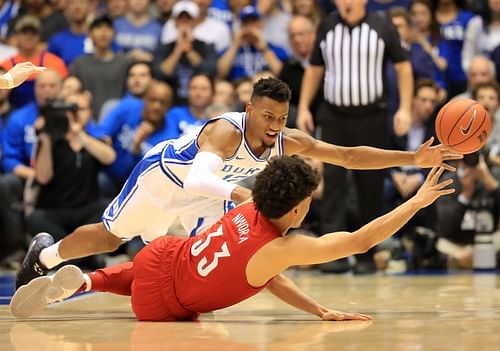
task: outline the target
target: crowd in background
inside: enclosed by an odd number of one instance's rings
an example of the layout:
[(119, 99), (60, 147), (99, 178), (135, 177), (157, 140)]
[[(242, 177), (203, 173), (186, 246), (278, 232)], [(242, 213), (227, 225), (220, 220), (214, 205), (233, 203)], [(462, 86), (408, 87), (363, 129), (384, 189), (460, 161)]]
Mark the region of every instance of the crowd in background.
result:
[[(177, 138), (203, 125), (208, 120), (228, 111), (243, 111), (251, 96), (253, 83), (262, 77), (275, 76), (288, 83), (292, 91), (287, 127), (298, 127), (328, 141), (344, 146), (371, 145), (412, 152), (435, 133), (434, 122), (439, 107), (455, 98), (475, 98), (493, 117), (494, 127), (486, 149), (457, 163), (457, 172), (448, 176), (455, 178), (456, 195), (446, 197), (418, 215), (392, 239), (363, 256), (319, 266), (322, 271), (338, 273), (351, 270), (362, 275), (380, 270), (403, 272), (410, 269), (472, 268), (475, 236), (495, 235), (500, 212), (500, 131), (498, 127), (500, 92), (497, 81), (500, 73), (500, 0), (465, 1), (453, 0), (337, 1), (317, 0), (0, 0), (0, 74), (27, 60), (48, 69), (13, 90), (0, 90), (0, 265), (16, 269), (31, 237), (44, 230), (58, 240), (82, 224), (98, 222), (107, 203), (116, 195), (140, 158), (159, 141)], [(313, 206), (300, 232), (318, 236), (334, 230), (353, 230), (411, 197), (426, 178), (426, 170), (407, 167), (376, 172), (347, 172), (309, 160), (324, 175), (325, 183), (314, 195)], [(367, 46), (379, 51), (380, 74), (375, 67), (376, 55), (363, 60)], [(80, 262), (88, 268), (97, 268), (105, 263), (100, 256)], [(363, 25), (350, 26), (348, 17), (360, 10)], [(73, 117), (63, 124), (55, 102)], [(131, 242), (130, 254), (142, 244)], [(311, 71), (320, 79), (311, 82)], [(406, 117), (408, 126), (399, 125)], [(369, 139), (378, 132), (378, 140)]]

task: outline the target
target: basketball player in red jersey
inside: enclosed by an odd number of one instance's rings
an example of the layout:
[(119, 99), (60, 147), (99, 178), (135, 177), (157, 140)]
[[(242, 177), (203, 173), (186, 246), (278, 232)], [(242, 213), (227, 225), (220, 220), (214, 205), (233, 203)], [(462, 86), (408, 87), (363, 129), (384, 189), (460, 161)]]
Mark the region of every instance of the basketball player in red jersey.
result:
[(284, 156), (271, 159), (268, 166), (258, 175), (252, 193), (254, 202), (244, 204), (229, 212), (204, 233), (188, 239), (168, 236), (158, 237), (137, 254), (133, 262), (98, 270), (86, 276), (75, 266), (67, 266), (60, 269), (54, 276), (37, 278), (18, 289), (11, 302), (11, 311), (14, 316), (25, 318), (42, 309), (46, 304), (69, 296), (79, 290), (105, 291), (131, 296), (132, 308), (138, 320), (158, 321), (195, 320), (199, 314), (227, 307), (246, 299), (267, 288), (280, 299), (300, 309), (316, 315), (325, 320), (367, 320), (372, 318), (363, 314), (338, 312), (325, 308), (294, 286), (281, 272), (292, 265), (317, 264), (363, 252), (388, 238), (405, 224), (416, 212), (432, 203), (441, 196), (452, 193), (455, 189), (445, 189), (453, 180), (437, 183), (445, 168), (433, 168), (417, 194), (389, 213), (372, 221), (354, 233), (342, 232), (333, 233), (316, 238), (299, 235), (286, 236), (287, 229), (300, 226), (309, 208), (312, 194), (319, 182), (319, 175), (301, 159), (292, 156)]

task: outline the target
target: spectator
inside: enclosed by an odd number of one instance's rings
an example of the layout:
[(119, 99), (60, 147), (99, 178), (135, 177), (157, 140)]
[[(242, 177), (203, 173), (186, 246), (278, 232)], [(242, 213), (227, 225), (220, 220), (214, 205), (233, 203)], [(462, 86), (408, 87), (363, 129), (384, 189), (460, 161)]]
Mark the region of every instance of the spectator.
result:
[(460, 161), (456, 172), (447, 174), (444, 176), (453, 178), (456, 190), (453, 195), (436, 203), (438, 215), (438, 236), (437, 249), (449, 257), (449, 266), (461, 268), (471, 268), (474, 238), (478, 233), (491, 233), (496, 230), (500, 211), (500, 197), (499, 184), (492, 174), (483, 154), (475, 153), (466, 156)]
[(491, 60), (484, 56), (475, 56), (471, 61), (467, 71), (467, 90), (461, 94), (460, 94), (455, 97), (456, 99), (465, 98), (472, 98), (472, 93), (478, 84), (495, 80), (495, 65)]
[(155, 76), (159, 79), (169, 82), (175, 87), (176, 97), (176, 104), (183, 104), (187, 101), (188, 91), (188, 87), (191, 76), (196, 73), (204, 73), (214, 77), (216, 70), (216, 54), (213, 45), (204, 42), (194, 37), (193, 32), (199, 13), (199, 8), (194, 2), (188, 1), (180, 1), (174, 5), (172, 15), (174, 18), (177, 35), (176, 41), (172, 43), (161, 45), (155, 54), (153, 65)]
[(24, 180), (35, 176), (35, 171), (31, 165), (33, 144), (36, 142), (36, 137), (35, 130), (33, 125), (39, 114), (39, 107), (45, 105), (48, 101), (57, 99), (61, 91), (62, 80), (60, 76), (56, 71), (51, 70), (47, 70), (38, 75), (35, 81), (35, 94), (36, 102), (30, 103), (15, 111), (9, 119), (5, 132), (6, 137), (3, 144), (4, 149), (3, 164), (3, 168), (6, 173), (12, 173)]
[[(22, 213), (19, 209), (15, 209), (13, 205), (22, 201), (22, 192), (21, 185), (16, 176), (9, 174), (4, 174), (0, 166), (0, 197), (2, 200), (0, 203), (0, 241), (3, 245), (0, 245), (0, 266), (6, 266), (10, 268), (18, 268), (11, 265), (18, 263), (13, 256), (15, 252), (23, 249), (23, 238), (22, 234), (23, 228)], [(6, 136), (4, 135), (6, 126), (10, 115), (12, 111), (8, 96), (11, 90), (5, 89), (0, 89), (0, 160), (2, 160), (2, 144)], [(0, 74), (7, 72), (0, 67)]]
[(62, 87), (60, 97), (60, 99), (65, 100), (68, 96), (76, 94), (83, 92), (83, 88), (82, 83), (78, 77), (71, 75), (72, 76), (68, 76), (63, 80)]
[[(302, 16), (293, 16), (289, 23), (288, 29), (290, 41), (292, 49), (292, 57), (284, 63), (279, 78), (290, 86), (292, 94), (290, 104), (291, 110), (286, 124), (291, 127), (295, 127), (296, 115), (296, 111), (299, 101), (301, 85), (305, 68), (309, 65), (309, 60), (313, 49), (316, 36), (313, 22), (309, 18)], [(311, 106), (311, 110), (315, 116), (321, 100), (321, 93), (318, 91)]]
[[(34, 162), (36, 174), (36, 180), (40, 187), (34, 210), (27, 218), (27, 224), (29, 232), (33, 237), (37, 232), (48, 231), (61, 240), (65, 233), (79, 226), (98, 220), (107, 203), (100, 200), (97, 179), (98, 168), (102, 165), (107, 165), (113, 162), (116, 156), (112, 147), (92, 136), (91, 131), (91, 95), (87, 92), (67, 97), (66, 102), (75, 105), (75, 109), (68, 110), (42, 109), (40, 118), (35, 122), (39, 137), (37, 151)], [(50, 119), (66, 119), (66, 128), (57, 128), (51, 127)]]
[[(137, 163), (152, 146), (161, 141), (179, 137), (177, 125), (170, 123), (166, 114), (172, 105), (173, 99), (173, 92), (170, 86), (162, 82), (151, 81), (147, 89), (143, 101), (138, 99), (128, 99), (125, 108), (117, 108), (104, 118), (99, 127), (99, 136), (112, 145), (116, 153), (116, 160), (105, 171), (118, 190), (122, 187), (125, 181)], [(124, 102), (120, 106), (125, 107)]]
[[(182, 0), (180, 1), (186, 4), (182, 6), (189, 6), (193, 3), (197, 5), (199, 9), (199, 15), (197, 16), (195, 26), (193, 30), (193, 37), (206, 43), (214, 45), (216, 52), (219, 53), (224, 51), (229, 47), (231, 40), (231, 32), (225, 23), (215, 18), (208, 16), (208, 9), (212, 0), (198, 0), (190, 1)], [(174, 19), (170, 19), (163, 27), (161, 42), (165, 44), (175, 41), (177, 37), (177, 32)]]
[(84, 54), (92, 53), (93, 51), (92, 45), (87, 36), (87, 21), (89, 17), (91, 9), (91, 0), (67, 0), (67, 4), (65, 14), (69, 23), (69, 28), (55, 34), (49, 39), (48, 46), (48, 51), (62, 58), (68, 66), (78, 57)]
[(205, 123), (208, 118), (207, 109), (213, 102), (214, 90), (214, 84), (210, 77), (204, 74), (196, 74), (191, 79), (189, 84), (188, 103), (186, 106), (174, 106), (168, 113), (168, 122), (177, 125), (178, 131), (178, 135), (182, 136), (190, 132), (195, 128)]
[(213, 104), (222, 104), (228, 107), (230, 111), (234, 111), (236, 103), (235, 96), (235, 89), (232, 83), (226, 80), (217, 80), (215, 83), (215, 91), (213, 99)]
[(161, 26), (149, 13), (149, 8), (150, 0), (128, 0), (127, 12), (124, 16), (114, 20), (114, 26), (116, 34), (116, 42), (119, 47), (125, 51), (132, 60), (137, 61), (144, 61), (151, 62), (153, 59), (153, 53), (159, 44), (161, 32)]
[(0, 0), (0, 42), (3, 42), (7, 39), (7, 35), (9, 31), (8, 28), (9, 22), (14, 19), (17, 15), (20, 8), (20, 2), (13, 0)]
[(236, 111), (244, 112), (246, 105), (250, 101), (253, 89), (253, 84), (252, 79), (248, 78), (241, 78), (235, 82), (235, 89), (237, 101), (236, 104)]
[(92, 104), (92, 115), (96, 118), (100, 115), (100, 111), (104, 102), (110, 99), (122, 97), (125, 89), (126, 77), (127, 69), (130, 63), (129, 59), (123, 54), (115, 54), (111, 46), (113, 39), (114, 32), (112, 20), (109, 16), (102, 16), (97, 18), (90, 24), (89, 31), (89, 35), (95, 49), (93, 55), (87, 55), (77, 58), (71, 67), (72, 74), (78, 77), (82, 82), (84, 89), (89, 91), (93, 95)]
[[(413, 88), (412, 70), (405, 51), (401, 47), (397, 31), (388, 17), (366, 11), (366, 2), (361, 1), (351, 2), (344, 0), (335, 0), (339, 13), (333, 13), (321, 24), (309, 65), (305, 70), (300, 97), (297, 124), (299, 128), (309, 132), (313, 132), (314, 124), (310, 109), (314, 97), (322, 81), (324, 82), (323, 94), (325, 102), (319, 107), (318, 122), (321, 126), (322, 139), (327, 142), (334, 142), (338, 145), (346, 146), (369, 145), (383, 148), (388, 146), (387, 108), (385, 97), (382, 57), (386, 57), (395, 63), (399, 86), (400, 106), (394, 117), (394, 129), (397, 135), (405, 135), (409, 129), (411, 122), (411, 100)], [(322, 232), (326, 233), (346, 229), (346, 172), (344, 168), (325, 165), (324, 172), (324, 192), (322, 208)], [(366, 223), (380, 214), (382, 210), (384, 171), (353, 171), (359, 202), (359, 225)], [(373, 250), (358, 256), (354, 272), (360, 274), (373, 273), (376, 269), (373, 259)], [(346, 259), (323, 267), (328, 271), (342, 272), (350, 269)]]
[[(39, 52), (40, 36), (40, 22), (38, 18), (32, 15), (27, 15), (22, 17), (16, 22), (15, 31), (16, 32), (18, 53), (0, 64), (5, 70), (9, 70), (17, 63), (29, 61), (38, 66), (44, 66), (58, 72), (61, 77), (66, 77), (68, 73), (67, 67), (62, 59), (51, 53), (45, 51)], [(35, 100), (34, 91), (34, 75), (25, 82), (11, 92), (10, 98), (13, 108), (18, 108)]]
[(462, 67), (465, 72), (474, 56), (481, 55), (490, 56), (495, 48), (500, 45), (500, 1), (496, 0), (487, 0), (488, 7), (481, 16), (474, 16), (470, 21), (466, 29), (462, 53)]
[(427, 57), (431, 59), (432, 65), (432, 77), (438, 84), (440, 88), (440, 94), (439, 98), (440, 102), (445, 102), (448, 94), (445, 89), (449, 88), (445, 79), (445, 74), (448, 67), (448, 63), (451, 53), (448, 42), (441, 38), (438, 24), (433, 11), (431, 2), (428, 0), (413, 0), (410, 4), (410, 11), (413, 27), (410, 35), (412, 47), (425, 53)]
[(218, 74), (220, 78), (228, 78), (232, 81), (245, 77), (251, 77), (262, 70), (269, 69), (274, 75), (278, 75), (282, 68), (282, 61), (286, 60), (288, 56), (285, 50), (267, 42), (263, 32), (263, 24), (259, 14), (254, 6), (247, 6), (240, 12), (241, 27), (238, 32), (234, 33), (233, 41), (228, 49), (223, 53), (218, 62)]
[(161, 24), (165, 24), (170, 18), (171, 17), (172, 9), (177, 0), (155, 0), (154, 3), (153, 9), (152, 9), (154, 14), (157, 19)]
[(100, 112), (99, 120), (106, 116), (118, 106), (125, 105), (118, 108), (126, 108), (126, 101), (131, 100), (140, 100), (143, 98), (147, 88), (153, 78), (152, 66), (147, 62), (136, 61), (130, 64), (127, 70), (127, 79), (126, 81), (127, 91), (122, 99), (111, 99), (106, 101), (103, 105)]
[(462, 52), (464, 40), (464, 36), (467, 26), (473, 15), (471, 12), (462, 9), (458, 4), (464, 1), (454, 0), (434, 0), (435, 6), (435, 12), (437, 20), (440, 25), (441, 36), (448, 44), (450, 52), (448, 58), (448, 65), (445, 74), (445, 78), (448, 84), (448, 97), (451, 98), (465, 91), (467, 87), (467, 83), (465, 73), (462, 67)]
[[(435, 136), (434, 123), (434, 114), (438, 101), (438, 88), (435, 82), (427, 78), (423, 78), (416, 81), (411, 113), (412, 123), (408, 133), (400, 137), (393, 137), (391, 149), (406, 151), (414, 151), (423, 143), (431, 137)], [(384, 213), (398, 206), (414, 194), (424, 181), (428, 171), (412, 167), (402, 167), (393, 170), (386, 176), (384, 186)], [(428, 207), (411, 220), (401, 231), (404, 233), (411, 233), (417, 225), (429, 228), (434, 229), (433, 207)]]
[(263, 24), (263, 33), (266, 40), (276, 46), (284, 49), (287, 54), (291, 53), (290, 43), (287, 30), (291, 15), (290, 14), (292, 10), (288, 3), (280, 0), (255, 0), (255, 6), (261, 17)]
[(292, 14), (307, 17), (313, 24), (316, 29), (319, 25), (319, 24), (324, 17), (324, 12), (320, 6), (318, 0), (292, 0)]
[(108, 0), (107, 3), (107, 12), (109, 16), (113, 19), (117, 19), (118, 18), (126, 15), (127, 9), (127, 0)]

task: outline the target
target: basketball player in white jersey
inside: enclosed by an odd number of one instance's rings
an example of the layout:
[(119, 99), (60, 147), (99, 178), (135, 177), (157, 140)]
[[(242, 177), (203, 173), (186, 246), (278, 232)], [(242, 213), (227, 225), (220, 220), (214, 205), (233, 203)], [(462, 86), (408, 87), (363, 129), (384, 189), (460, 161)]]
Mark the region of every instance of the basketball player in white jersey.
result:
[(239, 203), (251, 198), (251, 190), (238, 186), (236, 182), (260, 172), (270, 157), (284, 154), (291, 155), (295, 154), (315, 158), (321, 161), (351, 169), (377, 169), (407, 165), (426, 167), (440, 166), (450, 169), (443, 161), (462, 158), (462, 156), (441, 145), (431, 147), (432, 139), (421, 145), (417, 152), (406, 152), (385, 150), (369, 147), (342, 147), (322, 142), (298, 130), (285, 128), (289, 109), (290, 89), (285, 83), (275, 78), (260, 79), (255, 85), (251, 100), (247, 105), (245, 113), (228, 113), (211, 120), (202, 128), (179, 139), (158, 144), (138, 163), (119, 194), (110, 204), (103, 214), (101, 223), (82, 226), (60, 241), (54, 244), (49, 233), (40, 233), (34, 237), (16, 279), (16, 287), (23, 285), (64, 261), (105, 252), (112, 252), (123, 243), (139, 235), (147, 242), (162, 234), (167, 234), (169, 227), (178, 216), (188, 234), (195, 235), (217, 221), (228, 210), (227, 201)]

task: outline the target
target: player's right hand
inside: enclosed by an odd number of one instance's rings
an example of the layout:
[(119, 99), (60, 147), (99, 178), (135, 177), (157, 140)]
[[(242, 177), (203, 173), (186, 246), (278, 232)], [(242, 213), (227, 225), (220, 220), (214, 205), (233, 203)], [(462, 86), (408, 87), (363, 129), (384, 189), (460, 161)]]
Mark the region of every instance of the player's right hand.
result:
[(39, 67), (28, 61), (28, 62), (17, 63), (14, 67), (12, 67), (9, 71), (14, 81), (14, 87), (18, 86), (25, 81), (28, 77), (34, 73), (37, 73), (45, 71), (46, 67)]

